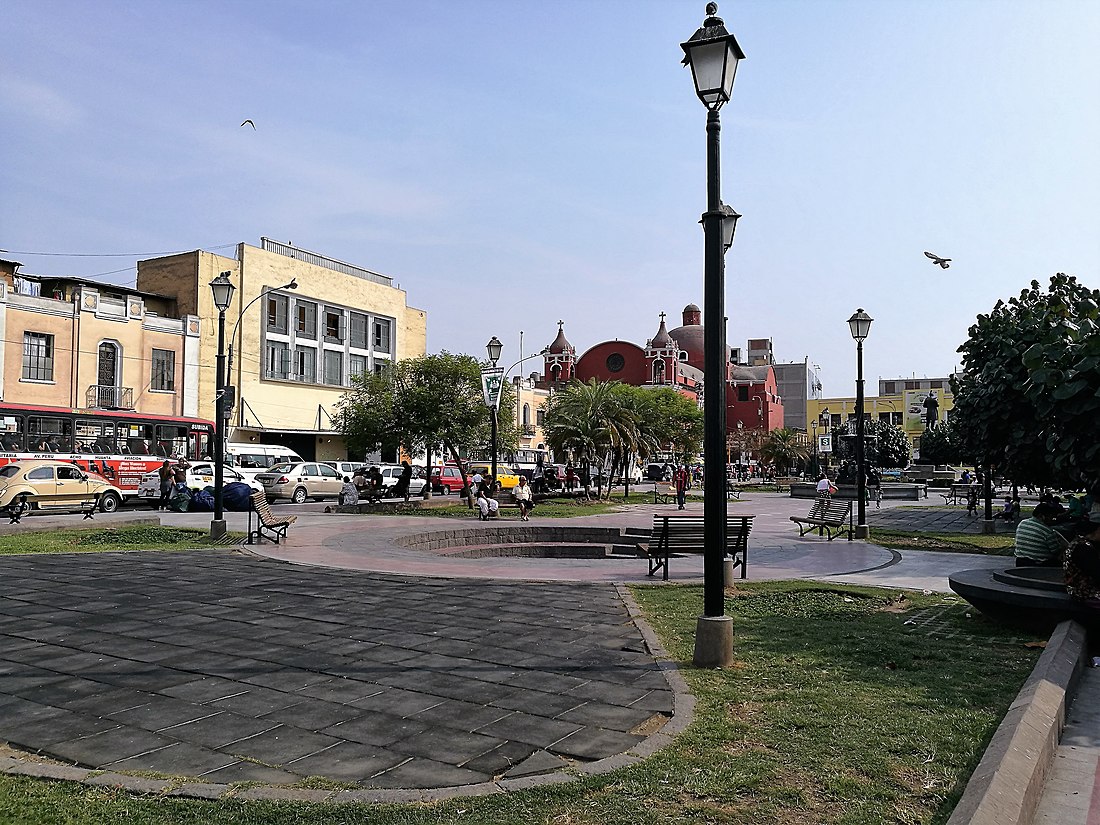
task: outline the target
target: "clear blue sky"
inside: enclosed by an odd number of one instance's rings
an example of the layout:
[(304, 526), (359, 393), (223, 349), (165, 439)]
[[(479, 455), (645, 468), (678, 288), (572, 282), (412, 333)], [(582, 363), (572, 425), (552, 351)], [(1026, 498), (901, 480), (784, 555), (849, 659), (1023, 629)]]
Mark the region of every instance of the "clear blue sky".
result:
[[(685, 303), (703, 303), (701, 213), (705, 207), (705, 116), (679, 48), (705, 17), (703, 0), (363, 2), (67, 2), (6, 0), (0, 26), (0, 110), (6, 123), (0, 149), (0, 247), (32, 274), (92, 276), (132, 284), (138, 257), (272, 237), (389, 274), (429, 316), (429, 348), (481, 354), (491, 334), (505, 341), (504, 363), (515, 361), (521, 329), (527, 355), (553, 339), (559, 317), (579, 351), (610, 337), (645, 343), (665, 310), (676, 324)], [(975, 315), (1059, 270), (1095, 287), (1100, 279), (1100, 3), (1095, 0), (726, 0), (718, 11), (747, 54), (722, 120), (723, 199), (744, 215), (726, 264), (729, 342), (771, 336), (778, 359), (819, 363), (826, 395), (853, 394), (854, 348), (845, 321), (860, 306), (876, 318), (866, 349), (867, 378), (948, 374)], [(42, 253), (136, 253), (126, 257), (45, 257)], [(925, 249), (955, 259), (945, 272), (923, 257)]]

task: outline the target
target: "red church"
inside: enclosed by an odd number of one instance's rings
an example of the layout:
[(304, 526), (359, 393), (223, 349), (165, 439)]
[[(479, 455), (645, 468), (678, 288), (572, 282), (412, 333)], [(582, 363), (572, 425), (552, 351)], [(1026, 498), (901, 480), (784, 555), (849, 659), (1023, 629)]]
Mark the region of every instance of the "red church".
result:
[[(683, 309), (682, 325), (672, 330), (666, 328), (665, 313), (661, 312), (658, 332), (643, 347), (628, 341), (605, 341), (592, 346), (579, 359), (564, 333), (564, 323), (560, 322), (557, 336), (544, 357), (543, 383), (552, 385), (576, 378), (580, 380), (617, 381), (643, 387), (670, 387), (701, 403), (704, 377), (704, 328), (701, 323), (701, 309), (693, 303)], [(727, 347), (725, 392), (728, 429), (742, 428), (768, 431), (783, 427), (784, 412), (774, 371), (769, 363), (751, 365), (739, 363), (739, 351)]]

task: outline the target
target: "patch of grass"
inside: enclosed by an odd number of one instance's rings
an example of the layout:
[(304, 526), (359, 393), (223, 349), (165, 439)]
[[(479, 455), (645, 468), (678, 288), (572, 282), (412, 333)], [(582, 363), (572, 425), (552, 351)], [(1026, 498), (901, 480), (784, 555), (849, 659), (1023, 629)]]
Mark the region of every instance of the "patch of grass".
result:
[(1009, 556), (1013, 554), (1014, 540), (1014, 533), (982, 534), (956, 533), (932, 533), (877, 528), (872, 531), (870, 541), (885, 547), (902, 550), (927, 550)]
[[(78, 529), (18, 533), (0, 536), (0, 555), (34, 553), (106, 552), (124, 550), (156, 550), (214, 546), (217, 542), (211, 540), (207, 531), (197, 529), (155, 526), (129, 526), (131, 527)], [(232, 540), (243, 537), (244, 533), (229, 533)]]
[[(698, 701), (693, 722), (671, 745), (640, 765), (558, 786), (406, 806), (338, 806), (135, 797), (116, 790), (0, 775), (0, 822), (64, 822), (73, 825), (179, 823), (234, 825), (427, 825), (431, 823), (491, 823), (503, 825), (685, 825), (690, 822), (735, 825), (838, 825), (945, 822), (982, 750), (1040, 652), (1005, 631), (941, 597), (879, 589), (791, 582), (740, 585), (727, 600), (735, 623), (737, 664), (727, 670), (682, 670)], [(633, 591), (673, 657), (690, 661), (702, 593), (699, 587), (640, 586)], [(937, 620), (906, 624), (909, 617), (931, 615)], [(323, 781), (303, 780), (304, 787), (325, 787)]]
[[(543, 500), (536, 503), (532, 516), (542, 518), (567, 518), (617, 512), (622, 505), (652, 503), (653, 499), (652, 494), (632, 493), (626, 499), (620, 494), (613, 495), (610, 499), (556, 498)], [(467, 507), (463, 499), (457, 499), (455, 504), (426, 507), (416, 510), (414, 514), (420, 516), (469, 519), (475, 516), (476, 508), (472, 510)], [(504, 508), (501, 512), (501, 520), (518, 519), (518, 508)], [(504, 494), (497, 499), (503, 504), (511, 504), (508, 494)], [(409, 512), (392, 514), (407, 516)], [(389, 515), (384, 512), (376, 515)]]

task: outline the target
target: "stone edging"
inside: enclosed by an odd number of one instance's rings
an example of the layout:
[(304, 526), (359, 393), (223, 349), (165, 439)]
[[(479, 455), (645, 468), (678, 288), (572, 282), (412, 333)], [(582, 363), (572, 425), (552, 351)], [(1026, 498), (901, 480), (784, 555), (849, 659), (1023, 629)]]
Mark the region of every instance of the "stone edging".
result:
[(673, 717), (661, 728), (624, 753), (552, 773), (506, 779), (472, 785), (425, 789), (384, 789), (326, 790), (263, 785), (241, 789), (225, 784), (190, 781), (153, 779), (117, 773), (104, 769), (88, 769), (30, 757), (0, 755), (0, 773), (46, 779), (78, 782), (86, 785), (121, 789), (137, 795), (204, 799), (208, 800), (281, 801), (336, 804), (401, 804), (432, 802), (459, 797), (483, 796), (575, 781), (580, 776), (603, 774), (641, 762), (669, 744), (692, 721), (695, 701), (676, 665), (660, 643), (654, 631), (644, 619), (640, 608), (625, 585), (614, 584), (616, 591), (673, 692)]
[(1087, 655), (1086, 630), (1079, 623), (1070, 620), (1060, 623), (1051, 636), (1042, 655), (996, 731), (949, 820), (947, 825), (1028, 825), (1033, 822), (1042, 791), (1056, 752), (1070, 704)]

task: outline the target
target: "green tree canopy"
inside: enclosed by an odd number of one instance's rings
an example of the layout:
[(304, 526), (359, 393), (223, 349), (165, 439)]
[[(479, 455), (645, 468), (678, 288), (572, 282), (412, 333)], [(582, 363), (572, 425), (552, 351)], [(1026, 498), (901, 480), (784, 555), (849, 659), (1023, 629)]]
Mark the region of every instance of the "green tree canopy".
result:
[(768, 432), (763, 441), (760, 451), (761, 457), (766, 461), (772, 463), (780, 474), (789, 474), (793, 466), (806, 459), (809, 451), (801, 433), (793, 429), (785, 427)]
[(1100, 290), (1086, 288), (1073, 277), (1057, 273), (1045, 291), (1037, 281), (1008, 302), (998, 301), (991, 313), (979, 316), (959, 350), (963, 357), (962, 371), (953, 378), (955, 419), (964, 456), (985, 463), (1019, 483), (1100, 491), (1100, 442), (1095, 424), (1100, 418)]
[(944, 422), (937, 422), (923, 432), (920, 439), (920, 461), (925, 464), (942, 465), (958, 463), (961, 459), (961, 454), (958, 442), (958, 438), (954, 424), (954, 418)]

